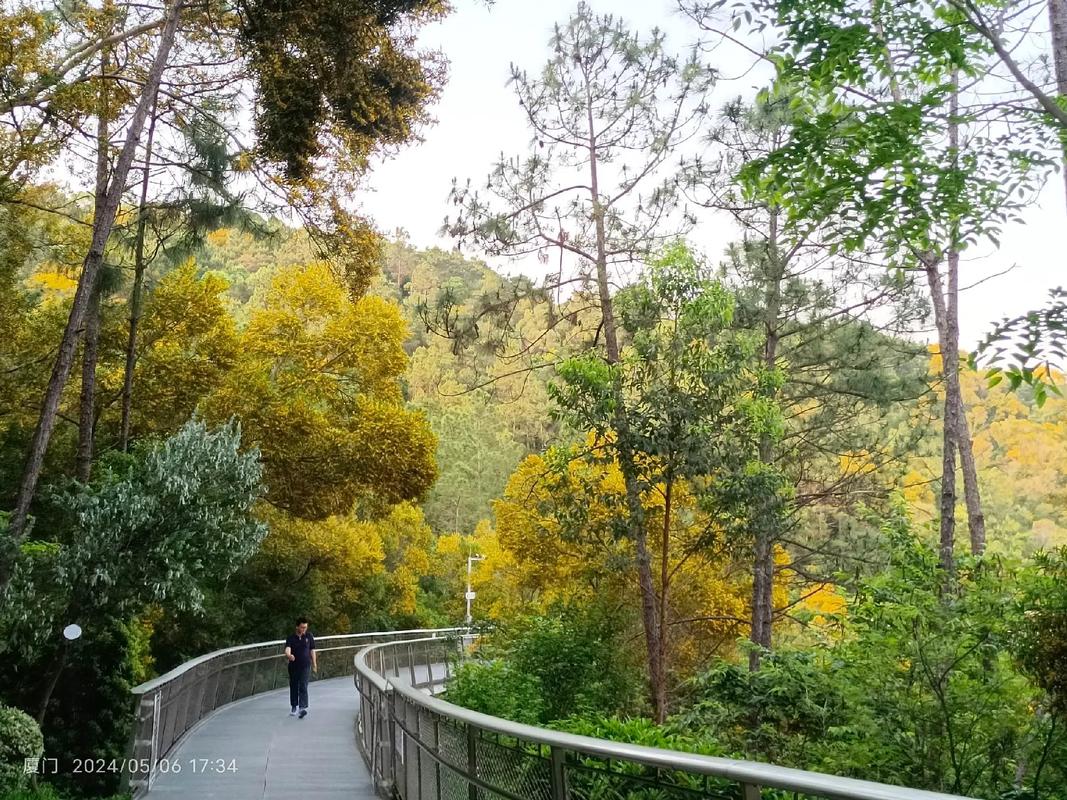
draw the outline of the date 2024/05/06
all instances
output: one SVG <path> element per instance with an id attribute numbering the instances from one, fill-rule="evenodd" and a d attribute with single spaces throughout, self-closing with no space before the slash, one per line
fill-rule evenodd
<path id="1" fill-rule="evenodd" d="M 216 774 L 238 772 L 237 759 L 210 758 L 168 759 L 164 758 L 157 761 L 155 766 L 158 773 L 179 773 L 187 770 L 193 773 Z M 87 774 L 137 772 L 147 772 L 151 768 L 148 759 L 125 759 L 73 758 L 70 771 L 74 774 Z M 44 774 L 55 774 L 61 771 L 57 759 L 51 758 L 27 759 L 24 770 L 29 773 Z"/>

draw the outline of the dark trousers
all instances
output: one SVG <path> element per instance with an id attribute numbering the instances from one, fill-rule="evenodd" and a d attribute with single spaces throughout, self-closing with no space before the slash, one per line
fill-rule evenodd
<path id="1" fill-rule="evenodd" d="M 304 665 L 299 665 L 295 662 L 288 663 L 290 695 L 290 704 L 292 708 L 298 707 L 302 709 L 307 709 L 309 704 L 308 693 L 308 688 L 310 676 L 310 664 Z"/>

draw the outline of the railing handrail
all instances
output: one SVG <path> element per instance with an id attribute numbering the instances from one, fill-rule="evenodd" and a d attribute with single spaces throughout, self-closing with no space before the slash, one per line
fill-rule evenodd
<path id="1" fill-rule="evenodd" d="M 268 646 L 283 647 L 285 640 L 279 639 L 227 647 L 196 657 L 177 666 L 162 675 L 133 687 L 130 691 L 135 695 L 141 695 L 156 689 L 177 678 L 194 667 L 225 655 Z M 381 632 L 367 632 L 348 634 L 335 634 L 317 637 L 315 642 L 326 642 L 331 640 L 371 638 L 386 636 L 408 636 L 436 631 L 440 633 L 457 632 L 467 630 L 463 628 L 434 629 L 430 627 L 404 630 Z"/>
<path id="2" fill-rule="evenodd" d="M 751 761 L 703 755 L 589 737 L 511 721 L 461 707 L 375 672 L 367 662 L 367 656 L 375 650 L 400 644 L 409 645 L 437 640 L 442 637 L 429 637 L 401 642 L 385 642 L 363 648 L 356 654 L 355 669 L 379 689 L 395 692 L 411 703 L 458 722 L 532 744 L 616 760 L 626 760 L 657 768 L 692 772 L 734 781 L 742 784 L 762 786 L 841 800 L 969 800 L 961 796 L 904 787 Z"/>

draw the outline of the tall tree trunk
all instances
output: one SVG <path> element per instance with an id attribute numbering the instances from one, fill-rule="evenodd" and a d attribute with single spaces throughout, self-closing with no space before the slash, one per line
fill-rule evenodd
<path id="1" fill-rule="evenodd" d="M 111 233 L 128 176 L 152 101 L 157 92 L 175 40 L 179 21 L 185 0 L 174 0 L 168 9 L 154 59 L 145 81 L 142 93 L 127 129 L 124 143 L 111 176 L 104 204 L 95 210 L 90 247 L 85 258 L 69 316 L 57 354 L 29 451 L 14 510 L 11 516 L 6 545 L 0 555 L 0 595 L 4 594 L 9 583 L 17 546 L 26 535 L 26 523 L 58 412 L 61 396 L 70 374 L 76 349 L 82 334 L 85 318 L 103 261 L 106 244 Z"/>
<path id="2" fill-rule="evenodd" d="M 616 420 L 616 434 L 619 439 L 620 466 L 624 479 L 630 530 L 635 542 L 636 565 L 641 596 L 642 622 L 645 633 L 654 721 L 663 722 L 667 717 L 668 699 L 666 665 L 661 657 L 660 642 L 662 620 L 658 620 L 656 591 L 652 574 L 651 558 L 649 552 L 644 510 L 642 505 L 633 452 L 629 445 L 628 423 L 625 419 L 625 412 L 620 412 Z"/>
<path id="3" fill-rule="evenodd" d="M 1067 97 L 1067 0 L 1048 0 L 1048 10 L 1050 23 L 1052 54 L 1058 95 L 1061 99 Z M 1067 189 L 1067 131 L 1061 134 L 1064 152 L 1064 163 L 1063 178 Z"/>
<path id="4" fill-rule="evenodd" d="M 101 291 L 99 285 L 92 294 L 86 314 L 82 366 L 82 379 L 80 395 L 79 436 L 76 460 L 76 476 L 81 483 L 88 483 L 91 477 L 93 454 L 94 432 L 96 417 L 96 376 L 100 328 L 100 319 Z"/>
<path id="5" fill-rule="evenodd" d="M 968 518 L 969 535 L 972 555 L 980 555 L 984 552 L 986 544 L 985 522 L 971 432 L 962 395 L 962 388 L 959 376 L 958 350 L 959 344 L 958 316 L 959 268 L 960 253 L 956 250 L 950 250 L 947 258 L 949 277 L 949 295 L 947 299 L 951 341 L 955 342 L 957 356 L 954 378 L 946 387 L 946 391 L 951 391 L 954 410 L 951 421 L 954 427 L 954 438 L 958 452 L 964 487 L 964 495 Z"/>
<path id="6" fill-rule="evenodd" d="M 946 384 L 946 390 L 951 392 L 950 400 L 955 406 L 953 417 L 955 442 L 958 450 L 963 480 L 972 555 L 979 555 L 985 550 L 986 532 L 976 465 L 973 450 L 973 442 L 970 431 L 959 376 L 959 323 L 958 319 L 960 254 L 957 244 L 954 240 L 947 253 L 948 287 L 946 326 L 948 343 L 952 345 L 952 358 L 954 366 L 950 382 Z M 949 139 L 954 164 L 958 159 L 960 150 L 959 101 L 959 72 L 953 74 L 953 92 L 950 99 Z M 952 232 L 953 239 L 958 238 L 958 230 Z"/>
<path id="7" fill-rule="evenodd" d="M 658 616 L 657 656 L 660 667 L 665 672 L 668 661 L 669 635 L 668 617 L 669 613 L 670 567 L 670 555 L 673 489 L 674 478 L 669 469 L 665 477 L 664 512 L 660 558 L 660 586 Z M 668 702 L 666 681 L 667 677 L 665 673 L 656 705 L 663 712 L 657 719 L 658 723 L 665 721 Z"/>
<path id="8" fill-rule="evenodd" d="M 963 476 L 964 492 L 972 554 L 978 555 L 984 552 L 986 540 L 985 523 L 972 439 L 961 387 L 959 353 L 959 279 L 960 253 L 955 241 L 958 232 L 954 231 L 945 258 L 948 282 L 947 291 L 943 284 L 938 259 L 930 255 L 925 264 L 938 335 L 945 392 L 944 411 L 944 446 L 954 448 L 959 457 L 959 466 Z M 941 563 L 949 572 L 954 566 L 953 550 L 955 542 L 956 462 L 955 453 L 944 453 L 941 506 Z M 950 100 L 949 140 L 954 160 L 958 155 L 960 146 L 958 121 L 958 92 L 954 92 Z M 951 512 L 945 507 L 951 501 Z M 954 79 L 958 86 L 958 75 Z"/>
<path id="9" fill-rule="evenodd" d="M 749 657 L 749 669 L 754 672 L 759 670 L 763 651 L 770 649 L 772 644 L 774 563 L 773 558 L 773 539 L 761 525 L 755 532 L 753 567 L 753 586 L 750 639 L 756 648 L 751 651 Z"/>
<path id="10" fill-rule="evenodd" d="M 945 572 L 951 575 L 955 569 L 954 547 L 955 543 L 956 470 L 954 420 L 956 409 L 952 404 L 946 404 L 944 408 L 943 435 L 943 457 L 940 502 L 939 561 Z"/>
<path id="11" fill-rule="evenodd" d="M 930 291 L 938 337 L 938 343 L 945 396 L 943 407 L 943 456 L 940 501 L 940 563 L 947 573 L 953 573 L 955 564 L 954 552 L 955 536 L 956 476 L 956 438 L 959 428 L 956 418 L 962 405 L 956 401 L 959 379 L 958 320 L 955 313 L 956 305 L 951 292 L 946 298 L 938 258 L 930 254 L 925 260 L 925 270 Z"/>
<path id="12" fill-rule="evenodd" d="M 143 304 L 143 285 L 146 266 L 145 259 L 145 239 L 147 223 L 147 202 L 156 118 L 157 97 L 153 102 L 147 135 L 145 151 L 145 161 L 139 205 L 135 250 L 135 266 L 133 286 L 131 291 L 128 339 L 126 351 L 121 406 L 120 441 L 120 449 L 124 452 L 128 451 L 131 421 L 133 382 L 136 363 L 137 340 Z"/>
<path id="13" fill-rule="evenodd" d="M 78 444 L 76 455 L 76 478 L 83 483 L 88 483 L 91 476 L 95 419 L 96 372 L 99 345 L 101 289 L 99 276 L 91 290 L 89 304 L 86 311 L 79 410 Z M 106 203 L 110 170 L 110 142 L 109 129 L 111 112 L 106 83 L 102 82 L 98 115 L 94 214 Z M 101 60 L 101 76 L 106 79 L 110 58 L 110 50 L 104 49 Z"/>
<path id="14" fill-rule="evenodd" d="M 974 456 L 973 443 L 964 403 L 961 395 L 956 398 L 956 411 L 954 421 L 956 428 L 956 438 L 964 484 L 964 492 L 967 511 L 971 550 L 971 555 L 981 555 L 986 549 L 986 528 L 976 463 Z"/>
<path id="15" fill-rule="evenodd" d="M 43 727 L 51 699 L 60 677 L 66 665 L 70 643 L 64 638 L 60 653 L 51 666 L 50 674 L 45 684 L 39 703 L 36 721 L 39 727 Z"/>
<path id="16" fill-rule="evenodd" d="M 656 593 L 637 469 L 630 437 L 629 425 L 620 377 L 615 380 L 616 407 L 614 423 L 619 464 L 624 480 L 629 530 L 635 546 L 635 558 L 641 602 L 641 615 L 645 638 L 653 716 L 658 721 L 665 721 L 668 703 L 665 665 L 660 657 L 659 630 L 662 621 L 658 619 Z M 598 152 L 591 98 L 588 105 L 588 139 L 590 190 L 596 236 L 596 267 L 599 303 L 602 315 L 606 357 L 609 363 L 618 364 L 621 360 L 607 265 L 607 237 L 604 211 L 599 193 Z"/>
<path id="17" fill-rule="evenodd" d="M 754 672 L 760 668 L 762 652 L 772 648 L 773 622 L 774 545 L 778 537 L 777 524 L 777 498 L 767 497 L 763 501 L 760 513 L 755 517 L 753 559 L 753 586 L 751 608 L 750 641 L 756 646 L 749 654 L 749 669 Z M 776 368 L 779 341 L 779 317 L 781 305 L 781 284 L 784 268 L 779 248 L 779 212 L 772 207 L 769 211 L 767 251 L 764 255 L 766 266 L 764 277 L 764 347 L 762 356 L 765 368 L 769 370 Z M 775 456 L 774 441 L 765 434 L 759 442 L 759 458 L 764 465 L 773 463 Z"/>

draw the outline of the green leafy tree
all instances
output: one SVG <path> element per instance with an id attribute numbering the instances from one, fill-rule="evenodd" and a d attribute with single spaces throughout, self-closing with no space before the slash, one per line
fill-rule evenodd
<path id="1" fill-rule="evenodd" d="M 425 507 L 428 521 L 438 531 L 472 532 L 479 522 L 491 517 L 491 502 L 502 493 L 507 481 L 524 454 L 524 449 L 514 439 L 497 406 L 478 394 L 471 393 L 426 404 L 427 417 L 438 441 L 437 458 L 440 475 L 427 497 Z"/>
<path id="2" fill-rule="evenodd" d="M 605 362 L 592 353 L 567 360 L 559 369 L 560 382 L 552 390 L 560 414 L 575 428 L 591 431 L 596 439 L 586 458 L 621 465 L 630 459 L 632 483 L 642 492 L 662 492 L 664 505 L 660 584 L 657 592 L 648 566 L 643 567 L 642 540 L 635 536 L 645 629 L 654 653 L 649 658 L 655 715 L 660 722 L 666 715 L 671 573 L 669 569 L 673 495 L 683 480 L 694 484 L 694 493 L 719 511 L 720 524 L 697 534 L 688 548 L 708 547 L 720 536 L 746 536 L 774 524 L 773 518 L 781 513 L 782 479 L 774 465 L 757 460 L 757 446 L 761 436 L 780 437 L 782 422 L 774 397 L 782 377 L 775 369 L 763 369 L 755 359 L 757 342 L 750 335 L 735 335 L 729 330 L 734 308 L 731 296 L 681 244 L 676 244 L 650 265 L 642 281 L 623 291 L 616 300 L 620 329 L 628 335 L 629 344 L 618 363 Z M 617 523 L 620 535 L 629 533 L 633 512 L 628 506 Z"/>
<path id="3" fill-rule="evenodd" d="M 411 136 L 440 77 L 433 57 L 415 51 L 407 31 L 444 13 L 444 5 L 433 0 L 354 6 L 350 3 L 326 2 L 299 5 L 254 1 L 238 3 L 230 15 L 176 0 L 158 6 L 106 3 L 94 23 L 77 32 L 87 41 L 65 62 L 63 53 L 69 29 L 16 22 L 7 32 L 47 34 L 64 47 L 41 46 L 48 80 L 34 80 L 25 64 L 18 76 L 20 84 L 0 111 L 38 109 L 47 117 L 50 102 L 67 79 L 77 84 L 93 66 L 108 72 L 113 47 L 130 45 L 137 56 L 123 63 L 122 81 L 107 81 L 94 108 L 98 130 L 93 143 L 95 174 L 92 239 L 77 279 L 77 286 L 33 434 L 0 562 L 0 589 L 6 589 L 16 548 L 27 532 L 30 511 L 82 331 L 93 328 L 99 275 L 146 125 L 156 103 L 165 70 L 171 69 L 167 86 L 183 88 L 171 100 L 191 115 L 210 113 L 212 96 L 225 108 L 235 86 L 250 90 L 257 97 L 255 131 L 239 131 L 238 139 L 249 139 L 243 168 L 255 172 L 268 196 L 274 192 L 274 202 L 296 207 L 315 230 L 315 240 L 357 294 L 366 288 L 379 243 L 365 221 L 343 210 L 333 195 L 337 182 L 366 171 L 371 154 L 381 145 L 400 143 Z M 111 164 L 111 132 L 121 131 L 122 142 Z M 146 50 L 153 55 L 146 61 L 139 55 Z M 226 130 L 226 119 L 215 127 Z"/>
<path id="4" fill-rule="evenodd" d="M 1019 603 L 1018 574 L 1010 565 L 977 559 L 961 558 L 950 598 L 937 569 L 939 553 L 910 532 L 907 520 L 899 515 L 884 522 L 893 553 L 889 570 L 865 580 L 838 619 L 842 634 L 806 652 L 779 652 L 765 660 L 765 668 L 754 674 L 723 663 L 695 681 L 694 701 L 674 722 L 694 734 L 705 732 L 733 753 L 809 769 L 967 796 L 996 797 L 1018 793 L 1034 797 L 1061 797 L 1065 777 L 1061 766 L 1067 738 L 1044 710 L 1044 693 L 1018 669 L 1014 655 L 1014 631 L 1026 604 Z"/>
<path id="5" fill-rule="evenodd" d="M 446 695 L 448 701 L 480 712 L 526 724 L 538 724 L 542 717 L 540 685 L 535 676 L 523 673 L 504 659 L 468 661 L 459 666 L 449 683 Z"/>
<path id="6" fill-rule="evenodd" d="M 799 593 L 810 591 L 810 577 L 852 570 L 871 556 L 869 548 L 857 549 L 857 540 L 839 541 L 833 534 L 840 526 L 818 524 L 820 517 L 853 512 L 858 498 L 870 505 L 872 494 L 887 492 L 883 471 L 910 448 L 906 437 L 890 436 L 881 420 L 893 405 L 927 392 L 926 368 L 918 347 L 910 348 L 897 338 L 925 317 L 925 309 L 906 272 L 886 270 L 870 252 L 851 255 L 836 250 L 832 233 L 815 224 L 805 227 L 787 224 L 786 213 L 772 199 L 746 199 L 735 175 L 750 162 L 773 153 L 790 137 L 790 113 L 783 103 L 748 105 L 739 100 L 728 103 L 707 138 L 710 151 L 686 162 L 686 193 L 699 205 L 731 214 L 745 236 L 730 247 L 723 267 L 726 279 L 736 287 L 737 304 L 734 325 L 756 337 L 763 367 L 782 372 L 782 386 L 773 394 L 788 422 L 779 441 L 766 434 L 759 443 L 759 460 L 780 471 L 792 488 L 781 514 L 766 516 L 754 534 L 752 611 L 750 665 L 755 670 L 763 652 L 772 648 L 774 622 L 788 610 L 773 607 L 777 549 L 789 541 L 790 563 L 781 567 L 800 585 Z"/>
<path id="7" fill-rule="evenodd" d="M 93 485 L 74 484 L 54 495 L 55 510 L 48 519 L 53 539 L 24 544 L 15 567 L 11 601 L 0 618 L 8 658 L 3 659 L 6 700 L 36 711 L 55 753 L 89 755 L 77 749 L 86 741 L 98 742 L 100 756 L 120 757 L 127 740 L 128 694 L 134 672 L 125 622 L 155 603 L 191 609 L 201 607 L 206 587 L 253 555 L 265 531 L 251 516 L 251 507 L 261 494 L 261 469 L 256 452 L 240 452 L 240 432 L 234 423 L 211 431 L 200 421 L 191 421 L 169 439 L 145 445 L 100 471 Z M 66 648 L 60 630 L 75 621 L 86 631 L 85 642 Z"/>
<path id="8" fill-rule="evenodd" d="M 972 553 L 985 548 L 985 526 L 972 443 L 959 386 L 959 268 L 961 251 L 977 242 L 996 238 L 1001 228 L 1039 187 L 1050 165 L 1044 127 L 1022 124 L 1010 132 L 989 121 L 996 108 L 966 103 L 982 74 L 987 45 L 974 31 L 961 24 L 951 4 L 846 3 L 841 7 L 802 2 L 745 5 L 747 15 L 782 34 L 773 56 L 778 78 L 769 96 L 790 106 L 792 121 L 789 137 L 771 153 L 751 161 L 741 172 L 751 192 L 785 211 L 785 223 L 802 231 L 817 226 L 831 233 L 839 248 L 857 251 L 877 245 L 892 266 L 919 270 L 926 277 L 938 335 L 945 391 L 941 529 L 943 566 L 951 572 L 955 537 L 956 455 L 962 467 Z M 690 10 L 698 17 L 711 6 L 696 2 Z"/>

